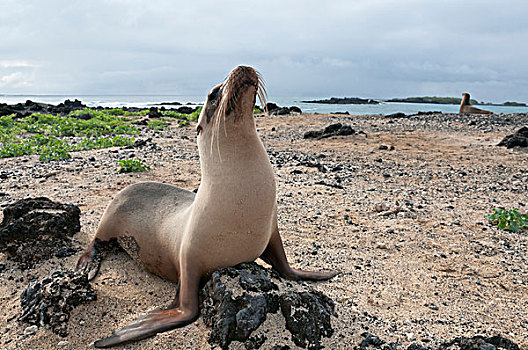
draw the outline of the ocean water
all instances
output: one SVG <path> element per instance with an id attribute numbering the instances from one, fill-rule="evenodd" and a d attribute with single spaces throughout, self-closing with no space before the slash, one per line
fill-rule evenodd
<path id="1" fill-rule="evenodd" d="M 73 100 L 78 99 L 91 108 L 99 106 L 106 107 L 127 107 L 148 108 L 154 106 L 162 106 L 164 102 L 179 102 L 185 105 L 196 106 L 204 103 L 205 96 L 180 95 L 4 95 L 0 95 L 0 103 L 14 104 L 30 100 L 44 103 L 57 104 L 67 99 Z M 303 103 L 302 100 L 309 100 L 324 99 L 330 97 L 282 97 L 270 96 L 269 101 L 282 106 L 296 106 L 306 113 L 319 113 L 348 112 L 352 115 L 373 114 L 391 114 L 399 112 L 411 114 L 421 111 L 440 111 L 446 113 L 458 113 L 459 105 L 424 104 L 408 103 L 393 103 L 385 102 L 375 105 L 358 105 L 350 104 L 338 105 Z M 528 107 L 484 106 L 477 107 L 499 114 L 504 113 L 528 113 Z M 168 108 L 177 107 L 170 105 L 163 105 Z"/>

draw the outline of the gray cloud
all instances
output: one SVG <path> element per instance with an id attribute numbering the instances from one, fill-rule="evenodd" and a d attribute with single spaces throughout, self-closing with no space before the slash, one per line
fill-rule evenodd
<path id="1" fill-rule="evenodd" d="M 524 61 L 527 55 L 528 29 L 524 23 L 528 8 L 527 2 L 512 0 L 506 6 L 494 1 L 363 1 L 271 1 L 255 3 L 236 1 L 201 1 L 194 5 L 166 0 L 150 1 L 99 0 L 89 1 L 23 1 L 3 0 L 0 6 L 0 93 L 180 94 L 201 95 L 226 76 L 230 69 L 239 64 L 254 65 L 264 74 L 271 96 L 346 96 L 385 97 L 415 95 L 458 95 L 463 91 L 470 91 L 475 98 L 494 101 L 527 100 L 528 68 Z"/>

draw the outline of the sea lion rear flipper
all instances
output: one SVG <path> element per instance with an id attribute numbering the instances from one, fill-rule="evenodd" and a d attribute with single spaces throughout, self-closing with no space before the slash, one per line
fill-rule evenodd
<path id="1" fill-rule="evenodd" d="M 264 261 L 272 266 L 282 277 L 293 280 L 309 280 L 316 281 L 327 280 L 337 275 L 339 273 L 335 271 L 326 272 L 320 271 L 308 271 L 291 268 L 287 260 L 282 241 L 278 229 L 275 229 L 265 250 L 260 257 Z"/>
<path id="2" fill-rule="evenodd" d="M 192 322 L 197 318 L 199 314 L 198 310 L 191 312 L 187 312 L 183 311 L 178 308 L 172 309 L 162 309 L 153 311 L 139 318 L 123 328 L 115 332 L 110 336 L 95 342 L 94 345 L 97 348 L 106 348 L 133 341 L 147 338 L 156 334 L 184 326 Z"/>

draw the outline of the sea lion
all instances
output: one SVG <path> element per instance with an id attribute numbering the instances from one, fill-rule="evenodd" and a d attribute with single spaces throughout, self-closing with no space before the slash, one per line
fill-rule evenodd
<path id="1" fill-rule="evenodd" d="M 463 93 L 462 96 L 463 96 L 460 107 L 459 114 L 493 114 L 493 112 L 488 111 L 484 110 L 474 107 L 470 104 L 470 94 L 468 93 Z"/>
<path id="2" fill-rule="evenodd" d="M 92 279 L 99 269 L 101 246 L 115 237 L 131 255 L 140 259 L 148 270 L 177 283 L 176 297 L 168 308 L 153 311 L 115 332 L 109 337 L 95 342 L 95 347 L 108 347 L 144 338 L 192 323 L 199 315 L 199 287 L 215 270 L 260 258 L 271 265 L 283 277 L 294 280 L 325 280 L 334 277 L 337 272 L 310 272 L 291 268 L 287 260 L 278 228 L 277 215 L 276 188 L 274 173 L 265 149 L 257 133 L 253 113 L 256 95 L 265 106 L 266 93 L 259 73 L 251 67 L 239 66 L 230 73 L 225 81 L 211 90 L 199 117 L 196 129 L 201 169 L 201 183 L 196 193 L 167 184 L 152 182 L 134 184 L 122 190 L 108 206 L 100 222 L 92 242 L 79 259 L 77 268 L 88 272 Z"/>

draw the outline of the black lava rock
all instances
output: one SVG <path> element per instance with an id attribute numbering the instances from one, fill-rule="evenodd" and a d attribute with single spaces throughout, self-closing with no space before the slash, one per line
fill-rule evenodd
<path id="1" fill-rule="evenodd" d="M 266 104 L 266 108 L 269 113 L 270 113 L 280 108 L 279 106 L 274 103 L 269 102 Z"/>
<path id="2" fill-rule="evenodd" d="M 147 115 L 149 118 L 162 118 L 163 116 L 164 115 L 160 113 L 156 107 L 151 107 L 148 112 Z"/>
<path id="3" fill-rule="evenodd" d="M 270 102 L 266 104 L 266 106 L 267 110 L 270 115 L 287 115 L 295 113 L 302 113 L 302 111 L 299 107 L 295 106 L 287 107 L 281 107 L 273 103 Z"/>
<path id="4" fill-rule="evenodd" d="M 441 344 L 439 348 L 440 350 L 447 349 L 472 350 L 493 350 L 497 349 L 512 350 L 520 350 L 519 346 L 508 339 L 498 335 L 492 337 L 476 336 L 471 338 L 461 337 L 457 337 L 451 341 L 446 343 Z"/>
<path id="5" fill-rule="evenodd" d="M 302 292 L 291 292 L 280 296 L 280 304 L 282 313 L 286 320 L 286 327 L 292 335 L 292 338 L 295 344 L 303 348 L 314 349 L 321 349 L 320 340 L 323 337 L 331 337 L 333 333 L 330 320 L 332 315 L 336 316 L 334 309 L 334 302 L 325 295 L 318 291 Z"/>
<path id="6" fill-rule="evenodd" d="M 202 314 L 204 322 L 207 326 L 212 328 L 208 340 L 211 345 L 217 344 L 223 349 L 227 349 L 232 341 L 242 341 L 247 349 L 258 349 L 265 343 L 266 337 L 262 334 L 252 335 L 265 321 L 268 314 L 275 314 L 279 312 L 285 318 L 286 328 L 291 334 L 294 343 L 304 348 L 315 349 L 321 348 L 320 338 L 332 336 L 333 332 L 330 321 L 330 316 L 335 314 L 333 301 L 321 293 L 313 290 L 298 291 L 293 289 L 280 293 L 278 285 L 281 281 L 277 273 L 273 270 L 264 268 L 255 263 L 245 263 L 215 272 L 202 290 L 201 297 L 203 301 Z"/>
<path id="7" fill-rule="evenodd" d="M 302 112 L 302 111 L 299 107 L 295 106 L 290 106 L 289 109 L 290 113 L 297 113 L 301 114 Z"/>
<path id="8" fill-rule="evenodd" d="M 337 123 L 329 125 L 322 130 L 309 131 L 304 134 L 304 139 L 311 139 L 309 138 L 321 139 L 336 136 L 343 136 L 352 135 L 356 133 L 354 129 L 353 129 L 348 125 L 344 125 L 340 123 Z"/>
<path id="9" fill-rule="evenodd" d="M 4 116 L 14 114 L 20 116 L 21 116 L 20 111 L 12 106 L 8 105 L 4 103 L 1 103 L 0 106 L 0 116 Z"/>
<path id="10" fill-rule="evenodd" d="M 96 295 L 85 274 L 69 270 L 67 271 L 56 271 L 51 276 L 33 285 L 29 285 L 21 294 L 20 299 L 22 309 L 22 313 L 18 320 L 33 325 L 42 326 L 49 325 L 53 332 L 63 337 L 68 335 L 67 327 L 71 310 L 82 303 L 96 300 Z"/>
<path id="11" fill-rule="evenodd" d="M 367 349 L 370 347 L 378 348 L 379 349 L 384 343 L 385 345 L 385 341 L 381 340 L 379 337 L 374 335 L 367 332 L 366 332 L 361 335 L 365 338 L 360 344 L 358 348 L 362 350 Z"/>
<path id="12" fill-rule="evenodd" d="M 87 106 L 85 105 L 80 101 L 76 99 L 72 101 L 68 99 L 61 103 L 56 106 L 50 105 L 49 104 L 46 108 L 48 113 L 55 114 L 61 114 L 66 115 L 70 113 L 72 111 L 87 108 Z"/>
<path id="13" fill-rule="evenodd" d="M 492 337 L 476 336 L 471 338 L 461 337 L 457 337 L 450 341 L 445 342 L 434 348 L 436 350 L 498 350 L 502 349 L 507 350 L 520 350 L 519 346 L 508 339 L 498 335 Z M 363 333 L 362 335 L 365 339 L 354 349 L 364 350 L 371 349 L 394 350 L 398 348 L 399 343 L 392 343 L 388 344 L 380 338 L 369 333 Z M 429 350 L 433 348 L 427 346 L 415 343 L 411 343 L 407 348 L 407 350 Z"/>
<path id="14" fill-rule="evenodd" d="M 399 112 L 397 113 L 386 115 L 387 118 L 404 118 L 408 117 L 405 113 Z"/>
<path id="15" fill-rule="evenodd" d="M 497 146 L 505 146 L 508 148 L 512 148 L 517 146 L 520 147 L 528 147 L 528 127 L 522 127 L 513 134 L 507 136 L 502 140 L 500 142 Z"/>
<path id="16" fill-rule="evenodd" d="M 177 112 L 179 113 L 186 114 L 190 114 L 194 112 L 198 108 L 186 107 L 188 106 L 185 106 L 177 108 Z"/>
<path id="17" fill-rule="evenodd" d="M 281 107 L 277 109 L 276 109 L 271 112 L 270 111 L 270 115 L 286 115 L 290 114 L 290 111 L 288 107 Z"/>
<path id="18" fill-rule="evenodd" d="M 19 263 L 21 268 L 30 268 L 36 263 L 58 254 L 62 257 L 71 255 L 78 250 L 72 247 L 71 236 L 80 230 L 80 209 L 74 205 L 54 202 L 44 197 L 22 199 L 21 200 L 4 208 L 3 213 L 3 220 L 0 224 L 0 251 L 6 252 L 9 258 Z"/>

